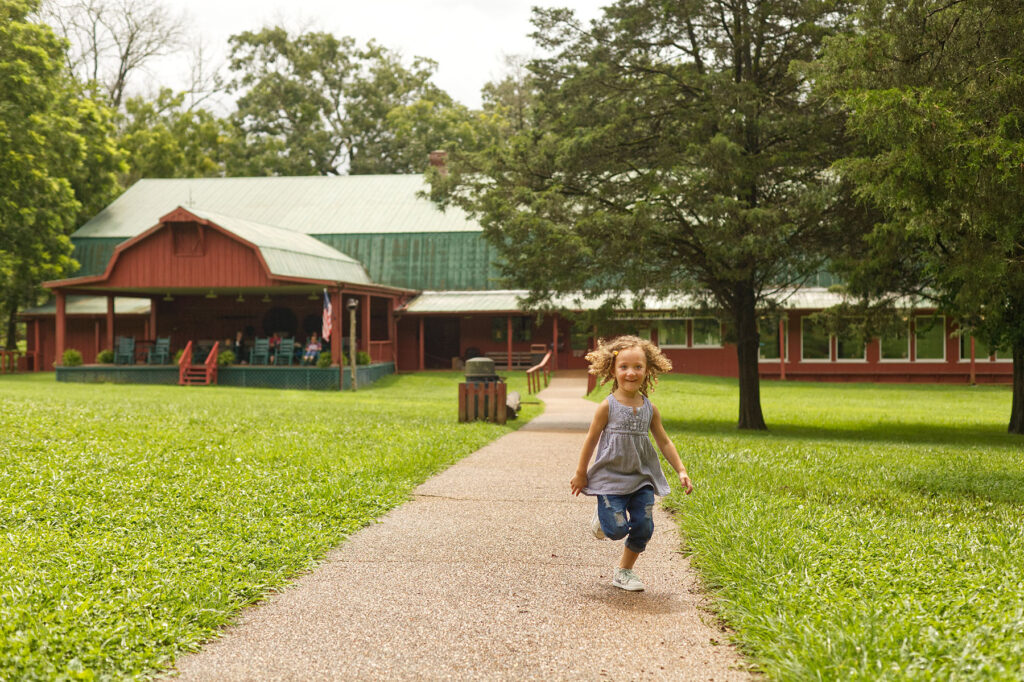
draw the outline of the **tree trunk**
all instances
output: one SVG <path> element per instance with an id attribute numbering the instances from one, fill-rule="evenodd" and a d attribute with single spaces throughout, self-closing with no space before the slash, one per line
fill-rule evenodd
<path id="1" fill-rule="evenodd" d="M 1013 381 L 1011 414 L 1008 431 L 1015 434 L 1024 434 L 1024 342 L 1017 341 L 1013 346 Z"/>
<path id="2" fill-rule="evenodd" d="M 760 400 L 759 369 L 759 342 L 754 293 L 748 286 L 738 297 L 738 304 L 734 312 L 737 338 L 736 342 L 738 361 L 739 389 L 739 414 L 738 429 L 762 430 L 767 429 L 762 412 Z"/>

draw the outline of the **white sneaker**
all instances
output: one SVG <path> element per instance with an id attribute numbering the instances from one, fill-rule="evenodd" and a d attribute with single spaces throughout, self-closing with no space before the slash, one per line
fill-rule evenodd
<path id="1" fill-rule="evenodd" d="M 600 522 L 598 511 L 595 509 L 594 515 L 592 521 L 591 527 L 594 537 L 599 540 L 607 539 L 602 529 Z"/>
<path id="2" fill-rule="evenodd" d="M 612 584 L 614 586 L 627 591 L 643 591 L 645 587 L 641 580 L 631 569 L 616 568 Z"/>

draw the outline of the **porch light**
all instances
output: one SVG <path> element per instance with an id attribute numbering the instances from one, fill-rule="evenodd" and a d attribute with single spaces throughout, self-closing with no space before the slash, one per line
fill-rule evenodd
<path id="1" fill-rule="evenodd" d="M 240 292 L 235 300 L 235 302 L 239 303 L 243 303 L 246 301 L 245 300 L 241 292 Z"/>
<path id="2" fill-rule="evenodd" d="M 269 294 L 264 294 L 263 298 L 262 296 L 261 302 L 266 303 L 270 303 L 271 301 Z"/>
<path id="3" fill-rule="evenodd" d="M 170 302 L 174 300 L 173 296 L 169 293 L 168 293 L 163 297 L 162 301 Z"/>
<path id="4" fill-rule="evenodd" d="M 314 301 L 319 300 L 319 296 L 317 292 L 313 291 L 307 296 L 307 300 Z"/>
<path id="5" fill-rule="evenodd" d="M 206 299 L 213 299 L 217 298 L 215 292 L 211 289 L 205 296 Z"/>

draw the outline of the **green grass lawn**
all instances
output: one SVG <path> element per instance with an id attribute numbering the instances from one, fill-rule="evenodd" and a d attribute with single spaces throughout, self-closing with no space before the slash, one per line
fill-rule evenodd
<path id="1" fill-rule="evenodd" d="M 504 426 L 483 423 L 457 424 L 457 385 L 463 375 L 452 372 L 387 377 L 356 393 L 55 383 L 52 374 L 0 377 L 0 679 L 117 678 L 144 675 L 169 665 L 176 651 L 195 646 L 249 603 L 311 566 L 348 535 L 403 501 L 414 485 L 538 413 L 540 406 L 526 405 L 518 421 Z M 525 394 L 525 374 L 511 373 L 509 387 Z"/>
<path id="2" fill-rule="evenodd" d="M 716 598 L 717 608 L 746 652 L 772 678 L 784 680 L 973 679 L 1024 680 L 1024 438 L 1006 434 L 1011 396 L 1008 388 L 782 383 L 762 383 L 763 405 L 769 433 L 736 431 L 737 393 L 734 381 L 669 375 L 652 395 L 698 489 L 690 498 L 675 492 L 666 503 L 677 512 L 685 546 Z"/>

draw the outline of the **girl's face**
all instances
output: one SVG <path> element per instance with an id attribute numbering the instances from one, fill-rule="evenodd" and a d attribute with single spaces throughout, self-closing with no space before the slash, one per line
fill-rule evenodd
<path id="1" fill-rule="evenodd" d="M 629 392 L 634 392 L 640 389 L 646 375 L 646 355 L 638 346 L 621 350 L 615 358 L 614 371 L 614 377 L 619 387 Z"/>

